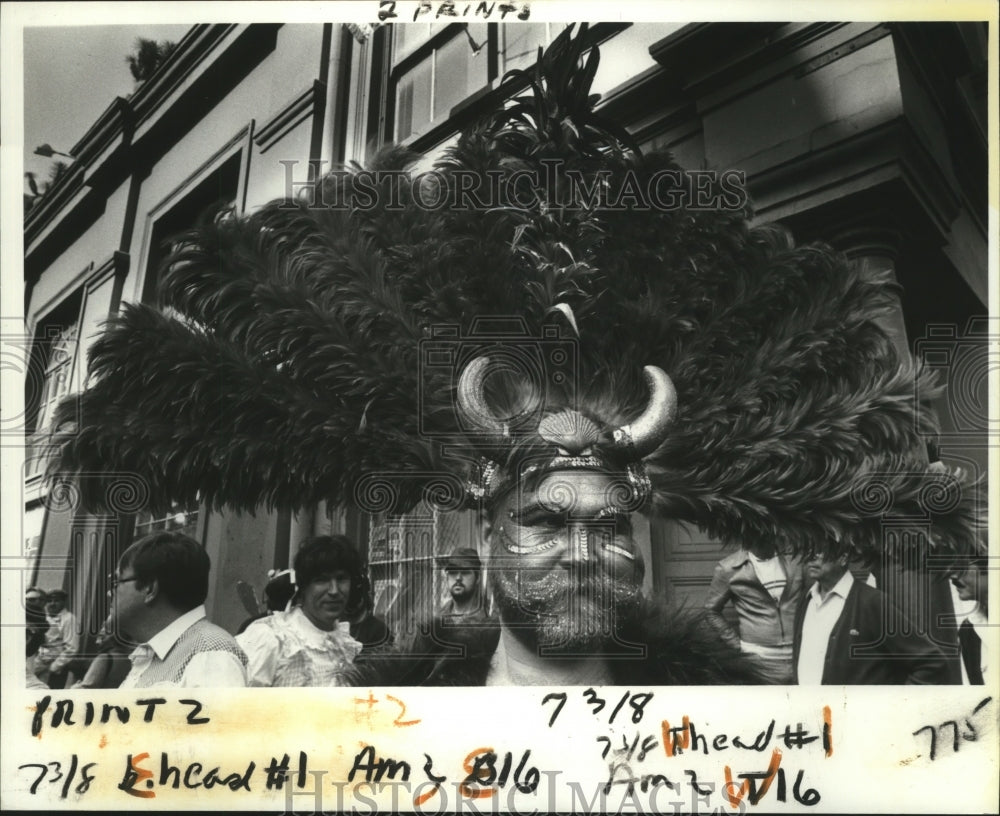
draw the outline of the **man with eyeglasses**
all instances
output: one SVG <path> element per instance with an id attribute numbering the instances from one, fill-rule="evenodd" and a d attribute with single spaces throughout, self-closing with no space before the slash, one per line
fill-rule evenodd
<path id="1" fill-rule="evenodd" d="M 139 644 L 130 656 L 132 668 L 119 688 L 178 687 L 241 687 L 246 685 L 246 656 L 230 634 L 207 620 L 204 602 L 207 596 L 210 559 L 202 547 L 191 538 L 175 532 L 162 531 L 150 534 L 136 542 L 123 553 L 111 583 L 112 608 L 111 617 L 114 633 Z"/>

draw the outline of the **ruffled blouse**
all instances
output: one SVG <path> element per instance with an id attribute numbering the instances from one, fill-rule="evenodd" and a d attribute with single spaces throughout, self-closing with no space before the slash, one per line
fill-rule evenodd
<path id="1" fill-rule="evenodd" d="M 237 641 L 248 657 L 248 685 L 263 687 L 347 686 L 346 679 L 355 658 L 362 649 L 362 644 L 349 635 L 349 621 L 339 622 L 333 631 L 325 631 L 317 628 L 297 606 L 290 611 L 276 613 L 253 623 L 241 634 L 237 636 Z"/>

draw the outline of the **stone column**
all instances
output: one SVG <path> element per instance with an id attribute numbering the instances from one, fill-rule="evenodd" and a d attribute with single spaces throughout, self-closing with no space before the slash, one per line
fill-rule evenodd
<path id="1" fill-rule="evenodd" d="M 955 613 L 947 573 L 928 568 L 926 549 L 921 555 L 915 549 L 907 563 L 897 560 L 885 562 L 873 567 L 877 585 L 897 607 L 902 610 L 915 630 L 925 635 L 941 649 L 946 664 L 936 681 L 942 683 L 958 683 L 961 679 L 954 624 L 948 620 Z M 889 270 L 896 285 L 894 309 L 883 318 L 883 326 L 893 341 L 901 360 L 912 359 L 912 351 L 907 335 L 900 296 L 902 290 L 897 277 L 896 262 L 902 240 L 901 232 L 889 226 L 847 228 L 836 235 L 833 244 L 862 268 L 871 273 Z M 908 533 L 926 539 L 928 532 L 920 524 L 906 525 Z M 887 535 L 896 535 L 899 531 L 887 528 Z"/>
<path id="2" fill-rule="evenodd" d="M 884 327 L 894 342 L 901 359 L 909 359 L 912 354 L 907 336 L 900 297 L 902 290 L 896 275 L 896 262 L 903 237 L 898 231 L 890 227 L 855 227 L 840 232 L 833 240 L 833 244 L 844 253 L 862 269 L 874 274 L 887 270 L 891 273 L 896 288 L 894 309 L 884 318 Z"/>

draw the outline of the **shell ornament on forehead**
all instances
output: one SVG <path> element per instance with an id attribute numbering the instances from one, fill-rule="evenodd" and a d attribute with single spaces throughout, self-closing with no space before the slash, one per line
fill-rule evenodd
<path id="1" fill-rule="evenodd" d="M 629 509 L 640 509 L 650 497 L 651 482 L 642 465 L 642 456 L 654 450 L 664 441 L 677 414 L 677 394 L 669 375 L 654 366 L 646 366 L 643 371 L 649 392 L 647 406 L 632 423 L 612 428 L 602 428 L 596 421 L 574 409 L 564 408 L 544 415 L 537 425 L 537 438 L 555 447 L 550 456 L 540 458 L 536 456 L 520 471 L 521 477 L 535 477 L 549 471 L 581 469 L 605 472 L 624 471 L 630 490 Z M 489 357 L 478 357 L 468 364 L 459 379 L 457 401 L 460 414 L 473 428 L 489 435 L 500 448 L 513 447 L 517 441 L 511 430 L 512 422 L 495 417 L 486 403 L 484 383 L 489 371 Z M 495 497 L 505 484 L 506 469 L 495 459 L 482 458 L 474 468 L 466 488 L 472 499 L 488 501 Z"/>

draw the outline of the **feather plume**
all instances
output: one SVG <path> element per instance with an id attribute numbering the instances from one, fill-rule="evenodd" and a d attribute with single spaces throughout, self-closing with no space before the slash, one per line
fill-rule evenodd
<path id="1" fill-rule="evenodd" d="M 464 436 L 454 410 L 458 364 L 430 365 L 422 354 L 440 326 L 459 327 L 454 360 L 469 360 L 487 341 L 467 336 L 483 318 L 517 316 L 530 335 L 509 345 L 538 350 L 542 328 L 569 310 L 578 331 L 560 336 L 575 349 L 577 379 L 546 385 L 545 410 L 578 409 L 606 427 L 627 422 L 644 406 L 643 365 L 658 365 L 670 375 L 678 392 L 679 416 L 666 441 L 644 461 L 653 486 L 652 512 L 693 523 L 723 539 L 769 538 L 800 549 L 849 544 L 869 554 L 881 551 L 884 508 L 864 499 L 876 482 L 891 496 L 892 512 L 934 524 L 936 548 L 961 553 L 974 541 L 978 494 L 971 484 L 926 474 L 923 443 L 936 430 L 913 398 L 929 392 L 928 377 L 897 356 L 879 321 L 891 305 L 888 277 L 863 273 L 825 245 L 798 246 L 777 226 L 752 228 L 740 196 L 728 208 L 691 208 L 692 183 L 668 155 L 642 155 L 620 127 L 595 115 L 590 87 L 599 58 L 585 34 L 564 32 L 531 70 L 512 77 L 531 91 L 465 132 L 434 166 L 448 202 L 455 202 L 473 172 L 483 196 L 497 181 L 505 196 L 482 206 L 423 207 L 421 180 L 405 172 L 415 157 L 396 147 L 380 153 L 369 169 L 331 175 L 307 199 L 276 201 L 243 218 L 225 212 L 178 238 L 160 279 L 161 311 L 147 305 L 126 305 L 90 350 L 91 387 L 57 412 L 54 427 L 60 453 L 51 473 L 136 471 L 147 480 L 153 503 L 196 499 L 241 509 L 354 501 L 364 480 L 389 473 L 395 511 L 415 504 L 432 474 L 454 478 L 481 455 L 496 456 L 485 440 Z M 672 206 L 651 205 L 639 194 L 653 189 Z M 100 485 L 90 481 L 87 503 L 101 503 Z M 493 395 L 498 402 L 519 400 L 517 388 Z"/>

